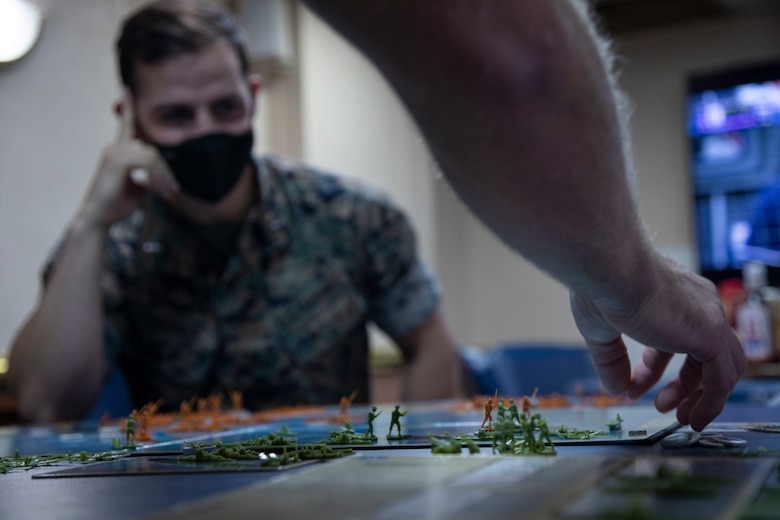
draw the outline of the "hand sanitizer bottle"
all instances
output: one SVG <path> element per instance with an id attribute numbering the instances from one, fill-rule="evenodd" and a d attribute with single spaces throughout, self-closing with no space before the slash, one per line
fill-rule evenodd
<path id="1" fill-rule="evenodd" d="M 737 309 L 736 318 L 736 331 L 745 351 L 748 362 L 767 362 L 773 359 L 773 351 L 771 314 L 768 307 L 762 300 L 761 291 L 767 286 L 767 274 L 765 265 L 755 262 L 746 262 L 743 266 L 743 281 L 747 294 L 747 300 Z"/>

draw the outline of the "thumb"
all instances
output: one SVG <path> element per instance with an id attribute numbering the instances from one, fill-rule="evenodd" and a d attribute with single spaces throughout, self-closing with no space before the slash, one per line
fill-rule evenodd
<path id="1" fill-rule="evenodd" d="M 597 307 L 588 300 L 572 292 L 570 296 L 570 301 L 572 313 L 576 325 L 585 340 L 588 347 L 596 370 L 607 392 L 613 395 L 626 391 L 631 379 L 631 371 L 630 360 L 621 334 L 604 316 Z"/>
<path id="2" fill-rule="evenodd" d="M 631 381 L 631 367 L 629 358 L 626 347 L 621 337 L 619 337 L 613 341 L 608 343 L 596 343 L 589 341 L 586 336 L 586 342 L 590 351 L 594 365 L 605 389 L 611 395 L 617 395 L 626 391 Z"/>

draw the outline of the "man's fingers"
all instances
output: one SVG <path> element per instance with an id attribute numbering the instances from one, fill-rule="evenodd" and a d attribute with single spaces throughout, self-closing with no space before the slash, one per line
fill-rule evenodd
<path id="1" fill-rule="evenodd" d="M 681 400 L 677 406 L 677 412 L 676 414 L 678 422 L 682 424 L 691 424 L 691 414 L 694 407 L 701 401 L 703 394 L 702 388 L 700 388 L 690 395 Z M 698 432 L 709 423 L 709 419 L 706 423 L 699 428 L 695 428 Z"/>
<path id="2" fill-rule="evenodd" d="M 575 322 L 589 349 L 597 372 L 606 391 L 612 395 L 620 394 L 626 390 L 631 379 L 631 369 L 629 356 L 621 335 L 604 317 L 601 313 L 591 302 L 574 293 L 570 293 L 570 305 Z"/>
<path id="3" fill-rule="evenodd" d="M 617 395 L 625 391 L 630 383 L 631 373 L 630 360 L 625 345 L 620 337 L 612 342 L 600 344 L 598 343 L 592 343 L 586 339 L 594 365 L 605 389 L 611 395 Z"/>
<path id="4" fill-rule="evenodd" d="M 181 190 L 167 165 L 155 149 L 137 140 L 132 140 L 123 146 L 126 155 L 125 160 L 129 166 L 127 174 L 131 182 L 137 186 L 144 188 L 167 200 Z"/>
<path id="5" fill-rule="evenodd" d="M 736 352 L 738 346 L 731 344 L 726 348 L 718 350 L 713 358 L 705 362 L 702 367 L 703 380 L 701 397 L 690 410 L 689 417 L 692 428 L 699 431 L 720 414 L 729 395 L 736 385 L 742 372 L 739 360 L 745 354 L 740 350 Z"/>
<path id="6" fill-rule="evenodd" d="M 656 408 L 663 413 L 670 411 L 679 405 L 681 401 L 694 393 L 700 388 L 702 381 L 702 373 L 701 364 L 694 360 L 691 356 L 687 356 L 679 372 L 679 376 L 657 392 L 655 402 Z M 684 424 L 688 424 L 687 420 Z"/>
<path id="7" fill-rule="evenodd" d="M 146 144 L 135 137 L 135 124 L 131 94 L 127 89 L 120 105 L 120 128 L 116 147 L 122 155 L 124 164 L 129 165 L 127 172 L 129 178 L 132 183 L 153 192 L 164 199 L 168 199 L 180 191 L 180 187 L 167 164 L 155 148 Z"/>
<path id="8" fill-rule="evenodd" d="M 168 165 L 156 150 L 153 150 L 153 168 L 160 182 L 160 185 L 165 197 L 168 198 L 179 193 L 181 189 L 172 172 Z"/>
<path id="9" fill-rule="evenodd" d="M 148 187 L 150 180 L 151 175 L 148 168 L 144 167 L 135 167 L 130 169 L 129 176 L 133 183 L 139 186 Z"/>
<path id="10" fill-rule="evenodd" d="M 659 391 L 655 399 L 656 408 L 663 413 L 677 408 L 677 420 L 683 424 L 690 424 L 693 429 L 700 431 L 720 414 L 730 393 L 739 378 L 728 353 L 723 353 L 715 358 L 703 364 L 688 356 L 680 371 L 679 377 Z"/>
<path id="11" fill-rule="evenodd" d="M 119 127 L 116 144 L 123 144 L 132 141 L 135 137 L 135 122 L 131 93 L 127 90 L 118 105 L 119 119 Z"/>
<path id="12" fill-rule="evenodd" d="M 627 394 L 629 398 L 634 399 L 638 398 L 646 392 L 659 381 L 673 356 L 673 353 L 663 352 L 651 347 L 645 347 L 642 358 L 642 363 L 636 366 L 632 374 L 631 381 L 628 388 Z"/>

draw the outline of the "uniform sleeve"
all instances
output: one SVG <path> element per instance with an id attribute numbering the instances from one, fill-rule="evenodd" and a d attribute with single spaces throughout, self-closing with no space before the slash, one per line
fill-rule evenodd
<path id="1" fill-rule="evenodd" d="M 118 273 L 120 264 L 118 254 L 109 238 L 104 259 L 104 266 L 101 276 L 101 285 L 105 318 L 105 327 L 106 373 L 110 373 L 116 365 L 119 351 L 124 342 L 125 332 L 125 319 L 122 310 L 124 306 L 124 294 Z M 42 283 L 44 288 L 47 286 L 56 268 L 57 262 L 61 255 L 64 243 L 63 238 L 54 250 L 45 263 L 42 272 Z"/>
<path id="2" fill-rule="evenodd" d="M 441 297 L 441 290 L 433 275 L 418 257 L 414 231 L 402 211 L 385 198 L 380 198 L 368 209 L 367 228 L 364 241 L 364 249 L 366 256 L 370 314 L 373 321 L 391 337 L 398 338 L 422 322 L 438 307 Z"/>

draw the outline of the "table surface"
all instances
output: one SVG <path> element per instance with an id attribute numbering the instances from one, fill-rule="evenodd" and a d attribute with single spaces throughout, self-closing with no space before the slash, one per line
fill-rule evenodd
<path id="1" fill-rule="evenodd" d="M 130 476 L 111 476 L 68 478 L 32 478 L 37 475 L 67 468 L 41 467 L 25 470 L 15 470 L 0 477 L 0 518 L 6 520 L 52 518 L 64 519 L 103 518 L 130 519 L 172 514 L 189 504 L 199 504 L 210 498 L 216 500 L 225 494 L 276 482 L 282 473 L 287 477 L 308 474 L 312 466 L 303 466 L 281 472 L 228 472 L 176 475 L 137 474 Z M 760 448 L 780 453 L 780 434 L 748 431 L 743 428 L 746 423 L 780 424 L 780 392 L 775 391 L 780 383 L 760 381 L 743 385 L 718 418 L 706 431 L 726 431 L 728 435 L 746 440 L 749 452 L 755 454 Z M 557 444 L 557 457 L 574 459 L 599 457 L 614 459 L 623 457 L 637 459 L 652 458 L 723 457 L 721 453 L 693 448 L 676 449 L 664 448 L 657 440 L 652 442 L 577 444 Z M 42 448 L 36 453 L 52 453 L 65 442 L 72 441 L 90 451 L 99 450 L 77 429 L 63 433 L 62 426 L 52 427 L 22 427 L 0 428 L 0 455 L 8 455 L 19 449 L 33 453 L 33 446 Z M 358 453 L 357 457 L 367 456 L 388 459 L 425 458 L 433 461 L 443 456 L 431 454 L 431 449 L 386 445 Z M 453 412 L 452 401 L 409 406 L 410 414 L 402 419 L 402 424 L 408 425 L 413 414 L 421 406 L 438 409 L 463 425 L 464 431 L 475 431 L 474 424 L 479 425 L 481 410 Z M 377 434 L 381 437 L 388 425 L 392 406 L 379 406 L 383 413 L 377 423 Z M 586 407 L 588 416 L 600 413 L 602 418 L 613 414 L 612 410 L 598 412 Z M 551 483 L 541 495 L 553 496 L 558 490 Z M 483 447 L 478 457 L 495 457 L 489 447 Z M 327 496 L 323 507 L 338 511 L 339 503 L 327 503 Z M 106 450 L 110 439 L 103 438 L 98 440 Z M 639 403 L 639 408 L 650 409 L 649 402 Z M 359 409 L 355 414 L 363 418 L 365 410 Z M 543 416 L 554 411 L 538 410 Z M 290 418 L 283 424 L 297 424 Z M 328 413 L 338 412 L 334 406 Z M 382 462 L 389 469 L 393 464 Z M 461 457 L 470 457 L 465 451 Z M 184 516 L 193 517 L 191 511 Z"/>

